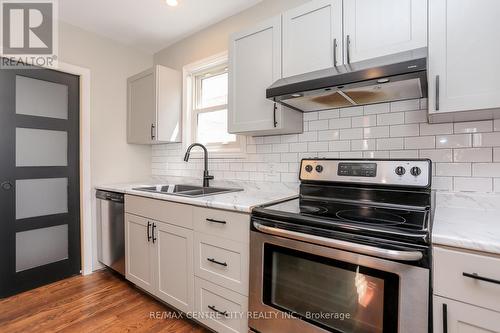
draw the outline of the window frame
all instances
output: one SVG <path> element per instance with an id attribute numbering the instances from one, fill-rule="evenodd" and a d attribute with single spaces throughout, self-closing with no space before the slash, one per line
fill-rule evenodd
<path id="1" fill-rule="evenodd" d="M 197 133 L 197 120 L 199 114 L 222 110 L 226 109 L 229 117 L 228 103 L 204 108 L 199 108 L 201 97 L 201 82 L 205 75 L 213 72 L 213 76 L 219 75 L 224 72 L 228 72 L 228 53 L 224 52 L 208 58 L 203 59 L 194 63 L 184 66 L 183 71 L 183 97 L 184 101 L 183 106 L 183 136 L 184 148 L 195 142 Z M 246 136 L 236 135 L 236 141 L 227 144 L 221 143 L 213 143 L 205 144 L 208 150 L 211 158 L 244 158 L 246 155 Z M 192 157 L 197 158 L 201 158 L 203 154 L 193 152 Z M 229 85 L 228 87 L 228 100 L 229 98 Z"/>

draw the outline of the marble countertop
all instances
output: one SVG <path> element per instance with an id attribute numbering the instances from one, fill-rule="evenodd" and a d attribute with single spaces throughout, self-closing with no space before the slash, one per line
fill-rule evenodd
<path id="1" fill-rule="evenodd" d="M 153 193 L 135 190 L 132 188 L 161 184 L 179 184 L 196 185 L 201 186 L 201 180 L 181 177 L 170 177 L 162 179 L 140 182 L 100 185 L 94 187 L 97 189 L 129 194 L 180 203 L 190 204 L 198 206 L 250 213 L 253 208 L 257 206 L 283 201 L 298 196 L 298 183 L 275 183 L 255 182 L 211 181 L 210 186 L 215 187 L 236 188 L 243 189 L 243 191 L 199 197 L 185 197 L 165 194 Z"/>
<path id="2" fill-rule="evenodd" d="M 436 207 L 433 225 L 432 240 L 433 244 L 438 245 L 444 245 L 459 248 L 491 253 L 500 254 L 500 194 L 458 193 L 449 193 L 437 192 L 436 197 Z"/>

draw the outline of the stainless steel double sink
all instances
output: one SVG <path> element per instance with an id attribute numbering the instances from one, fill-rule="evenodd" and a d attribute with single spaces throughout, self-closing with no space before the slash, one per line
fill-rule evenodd
<path id="1" fill-rule="evenodd" d="M 243 189 L 229 188 L 205 187 L 190 185 L 177 184 L 175 185 L 163 185 L 147 186 L 143 187 L 133 188 L 133 190 L 155 193 L 179 196 L 190 197 L 199 197 L 211 195 L 222 194 L 234 192 L 243 191 Z"/>

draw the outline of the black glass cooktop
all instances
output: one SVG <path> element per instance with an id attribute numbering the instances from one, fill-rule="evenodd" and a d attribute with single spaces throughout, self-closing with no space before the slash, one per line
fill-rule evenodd
<path id="1" fill-rule="evenodd" d="M 374 236 L 376 235 L 397 240 L 406 239 L 427 243 L 429 239 L 429 225 L 431 210 L 430 199 L 430 192 L 424 193 L 415 192 L 364 190 L 360 189 L 332 188 L 320 190 L 313 188 L 301 188 L 301 194 L 300 198 L 289 200 L 281 203 L 253 209 L 253 216 L 291 223 L 304 227 L 308 226 L 325 230 L 349 232 Z"/>

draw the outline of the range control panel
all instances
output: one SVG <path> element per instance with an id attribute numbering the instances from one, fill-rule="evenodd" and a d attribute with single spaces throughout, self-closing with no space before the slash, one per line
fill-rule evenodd
<path id="1" fill-rule="evenodd" d="M 333 159 L 305 159 L 301 161 L 300 179 L 304 181 L 338 182 L 388 185 L 422 187 L 426 187 L 430 186 L 431 180 L 431 161 L 426 159 L 418 160 L 355 160 Z"/>

